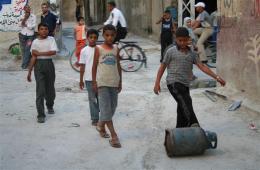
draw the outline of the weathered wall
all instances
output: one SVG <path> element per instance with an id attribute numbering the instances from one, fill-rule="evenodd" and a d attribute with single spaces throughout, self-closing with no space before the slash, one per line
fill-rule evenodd
<path id="1" fill-rule="evenodd" d="M 160 38 L 158 38 L 160 34 L 160 25 L 155 25 L 156 21 L 161 17 L 165 7 L 171 4 L 171 0 L 157 1 L 159 0 L 130 0 L 132 1 L 124 0 L 116 0 L 117 5 L 119 9 L 121 9 L 125 16 L 129 27 L 130 31 L 143 36 L 148 36 L 154 40 L 158 40 Z"/>
<path id="2" fill-rule="evenodd" d="M 14 42 L 18 42 L 18 37 L 17 32 L 19 31 L 18 22 L 21 16 L 21 12 L 25 4 L 27 3 L 31 6 L 33 14 L 37 15 L 37 20 L 39 23 L 41 10 L 40 5 L 42 3 L 47 1 L 44 0 L 10 0 L 9 3 L 4 4 L 2 5 L 2 9 L 0 11 L 0 22 L 2 22 L 0 25 L 0 49 L 2 53 L 4 49 L 5 51 L 9 46 L 8 42 L 10 41 L 10 44 Z M 10 24 L 12 25 L 8 25 L 8 23 Z M 2 23 L 4 22 L 5 24 Z"/>
<path id="3" fill-rule="evenodd" d="M 227 86 L 238 90 L 243 91 L 246 96 L 254 100 L 259 100 L 260 96 L 260 0 L 219 0 L 218 8 L 219 8 L 221 16 L 221 28 L 218 39 L 218 51 L 217 68 L 218 73 L 224 77 L 227 81 Z"/>

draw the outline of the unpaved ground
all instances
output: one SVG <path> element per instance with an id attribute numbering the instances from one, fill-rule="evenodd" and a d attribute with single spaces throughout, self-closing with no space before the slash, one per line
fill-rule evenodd
<path id="1" fill-rule="evenodd" d="M 168 92 L 164 81 L 162 93 L 158 96 L 154 95 L 152 91 L 158 65 L 159 51 L 153 49 L 147 52 L 148 62 L 148 68 L 134 73 L 123 73 L 123 89 L 119 96 L 119 102 L 116 114 L 114 118 L 116 128 L 122 144 L 122 149 L 114 149 L 109 146 L 108 140 L 100 138 L 94 127 L 91 126 L 88 103 L 87 93 L 78 89 L 79 74 L 73 71 L 70 67 L 67 60 L 56 60 L 56 83 L 57 97 L 55 103 L 56 114 L 52 116 L 48 115 L 46 123 L 40 125 L 36 121 L 35 96 L 35 81 L 29 83 L 25 81 L 27 71 L 1 71 L 0 86 L 0 132 L 1 136 L 0 145 L 0 170 L 32 170 L 37 169 L 65 170 L 106 169 L 117 170 L 128 169 L 133 170 L 137 169 L 180 170 L 210 170 L 221 170 L 225 169 L 232 170 L 257 170 L 260 166 L 260 131 L 248 129 L 251 120 L 260 129 L 260 115 L 243 107 L 234 112 L 228 112 L 227 109 L 231 102 L 220 99 L 214 103 L 202 94 L 205 89 L 191 90 L 193 101 L 194 109 L 203 128 L 217 133 L 219 142 L 217 150 L 207 150 L 204 155 L 200 156 L 173 158 L 168 158 L 163 145 L 164 139 L 164 129 L 175 127 L 176 117 L 176 103 Z"/>

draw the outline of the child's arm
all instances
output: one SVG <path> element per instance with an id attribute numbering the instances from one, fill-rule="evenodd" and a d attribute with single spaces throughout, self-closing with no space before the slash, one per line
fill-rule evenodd
<path id="1" fill-rule="evenodd" d="M 56 55 L 56 51 L 50 51 L 44 52 L 40 52 L 36 50 L 32 50 L 32 55 L 39 56 L 51 56 Z"/>
<path id="2" fill-rule="evenodd" d="M 32 55 L 29 66 L 29 68 L 27 76 L 27 81 L 30 82 L 31 82 L 31 73 L 34 66 L 36 62 L 37 58 L 37 56 L 33 55 Z"/>
<path id="3" fill-rule="evenodd" d="M 99 58 L 99 54 L 98 47 L 96 47 L 95 50 L 94 58 L 93 62 L 92 71 L 92 86 L 94 91 L 97 92 L 98 88 L 97 90 L 97 84 L 96 79 L 97 69 Z"/>
<path id="4" fill-rule="evenodd" d="M 160 90 L 161 92 L 160 85 L 161 77 L 163 76 L 164 72 L 167 67 L 167 65 L 165 64 L 161 64 L 157 74 L 157 76 L 154 87 L 154 93 L 158 95 L 159 95 Z"/>
<path id="5" fill-rule="evenodd" d="M 75 41 L 76 39 L 76 28 L 74 28 L 74 35 L 73 33 L 74 36 Z"/>
<path id="6" fill-rule="evenodd" d="M 81 90 L 83 90 L 84 86 L 83 75 L 84 77 L 85 68 L 85 64 L 80 64 L 80 81 L 79 85 Z"/>
<path id="7" fill-rule="evenodd" d="M 197 64 L 196 64 L 200 70 L 207 74 L 218 81 L 221 85 L 221 86 L 225 86 L 226 83 L 225 80 L 224 80 L 219 76 L 217 75 L 210 69 L 205 65 L 199 61 L 198 62 Z"/>
<path id="8" fill-rule="evenodd" d="M 160 19 L 160 20 L 157 21 L 156 24 L 160 24 L 162 22 L 163 18 L 162 16 Z"/>
<path id="9" fill-rule="evenodd" d="M 120 63 L 119 49 L 118 48 L 117 59 L 117 65 L 118 71 L 120 78 L 118 90 L 119 94 L 120 93 L 122 89 L 122 71 Z"/>

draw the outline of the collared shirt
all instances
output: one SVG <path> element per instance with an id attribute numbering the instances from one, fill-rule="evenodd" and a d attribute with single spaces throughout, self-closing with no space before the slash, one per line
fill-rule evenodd
<path id="1" fill-rule="evenodd" d="M 35 15 L 31 13 L 29 17 L 25 22 L 25 25 L 27 26 L 22 26 L 22 21 L 19 22 L 19 26 L 22 28 L 20 32 L 22 35 L 31 36 L 35 35 L 34 34 L 34 30 L 36 25 L 36 17 Z M 21 18 L 24 18 L 24 14 L 23 17 Z"/>
<path id="2" fill-rule="evenodd" d="M 197 64 L 199 60 L 198 56 L 196 52 L 190 49 L 187 53 L 185 53 L 179 50 L 177 46 L 172 46 L 174 47 L 170 47 L 165 53 L 163 63 L 167 65 L 167 78 L 166 76 L 167 83 L 168 85 L 177 82 L 181 83 L 188 87 L 189 87 L 190 82 L 193 74 L 192 75 L 193 64 Z"/>
<path id="3" fill-rule="evenodd" d="M 58 24 L 58 17 L 49 11 L 48 10 L 48 14 L 46 15 L 41 15 L 41 23 L 44 23 L 48 25 L 49 31 L 49 35 L 52 36 L 53 36 L 54 31 L 56 27 L 56 24 Z"/>
<path id="4" fill-rule="evenodd" d="M 114 8 L 110 13 L 110 15 L 108 19 L 104 24 L 105 25 L 111 24 L 116 27 L 117 27 L 119 21 L 119 23 L 120 23 L 122 27 L 127 27 L 126 21 L 125 18 L 120 10 L 116 8 Z"/>

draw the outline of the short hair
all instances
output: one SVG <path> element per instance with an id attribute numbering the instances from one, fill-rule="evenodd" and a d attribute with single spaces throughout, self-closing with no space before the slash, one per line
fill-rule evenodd
<path id="1" fill-rule="evenodd" d="M 165 10 L 164 13 L 169 13 L 170 14 L 171 13 L 170 10 Z"/>
<path id="2" fill-rule="evenodd" d="M 45 27 L 50 28 L 47 26 L 49 25 L 45 23 L 42 23 L 38 24 L 38 29 L 39 31 L 40 27 Z"/>
<path id="3" fill-rule="evenodd" d="M 49 4 L 45 2 L 41 4 L 41 6 L 45 6 L 44 5 L 48 7 L 49 7 Z"/>
<path id="4" fill-rule="evenodd" d="M 98 39 L 99 34 L 97 30 L 95 29 L 89 29 L 87 32 L 87 37 L 88 37 L 92 34 L 98 35 L 97 36 Z"/>
<path id="5" fill-rule="evenodd" d="M 116 7 L 116 3 L 113 1 L 109 1 L 108 4 L 114 7 Z"/>
<path id="6" fill-rule="evenodd" d="M 176 37 L 189 37 L 189 30 L 188 32 L 187 28 L 183 27 L 179 27 L 178 29 L 177 27 L 176 33 Z"/>
<path id="7" fill-rule="evenodd" d="M 104 35 L 105 31 L 109 31 L 107 30 L 112 31 L 116 32 L 116 28 L 111 24 L 107 24 L 109 25 L 105 25 L 103 28 L 103 33 Z"/>
<path id="8" fill-rule="evenodd" d="M 84 17 L 80 16 L 78 17 L 77 18 L 78 23 L 81 19 L 84 20 Z"/>

